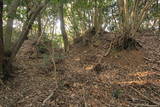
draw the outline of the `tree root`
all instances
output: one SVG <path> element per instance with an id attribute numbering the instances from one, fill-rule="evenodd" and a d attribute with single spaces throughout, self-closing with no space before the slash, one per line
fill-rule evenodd
<path id="1" fill-rule="evenodd" d="M 134 49 L 138 50 L 139 48 L 143 48 L 142 47 L 139 42 L 138 42 L 134 39 L 128 36 L 118 36 L 120 37 L 115 38 L 112 45 L 112 48 L 118 50 L 134 50 Z"/>

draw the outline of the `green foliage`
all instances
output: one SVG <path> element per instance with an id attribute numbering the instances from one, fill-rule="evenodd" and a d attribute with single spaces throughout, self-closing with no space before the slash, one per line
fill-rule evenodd
<path id="1" fill-rule="evenodd" d="M 49 54 L 48 51 L 47 46 L 43 44 L 38 44 L 37 47 L 38 52 L 42 53 L 43 54 Z"/>
<path id="2" fill-rule="evenodd" d="M 123 92 L 124 94 L 123 90 L 119 89 L 115 89 L 117 90 L 113 90 L 112 95 L 113 97 L 117 99 L 121 96 L 122 96 Z"/>
<path id="3" fill-rule="evenodd" d="M 122 16 L 119 15 L 119 9 L 117 5 L 117 0 L 67 0 L 48 0 L 49 2 L 47 6 L 41 12 L 42 30 L 46 38 L 42 40 L 45 41 L 51 40 L 53 33 L 53 32 L 49 30 L 56 29 L 55 25 L 57 26 L 55 23 L 57 20 L 59 4 L 61 2 L 63 2 L 64 6 L 64 15 L 67 33 L 69 36 L 70 40 L 72 40 L 72 38 L 75 38 L 86 30 L 92 27 L 93 27 L 94 21 L 95 8 L 102 9 L 98 13 L 102 12 L 101 21 L 102 19 L 102 25 L 107 24 L 107 29 L 110 31 L 115 31 L 118 29 L 117 24 L 115 21 L 116 19 L 117 23 L 121 18 Z M 34 6 L 30 8 L 32 8 L 38 6 L 44 0 L 21 0 L 20 6 L 18 8 L 15 16 L 11 16 L 9 17 L 14 17 L 15 20 L 20 22 L 23 25 L 27 15 L 27 5 L 31 3 Z M 157 4 L 156 1 L 153 6 L 148 13 L 146 18 L 145 19 L 146 22 L 153 21 L 159 18 L 160 16 L 160 3 Z M 54 38 L 52 41 L 54 48 L 63 48 L 63 43 L 62 36 L 56 32 L 55 31 Z M 4 0 L 4 5 L 5 3 L 4 10 L 4 15 L 3 17 L 4 21 L 4 25 L 6 24 L 8 8 L 13 0 Z M 17 27 L 16 30 L 14 28 L 13 34 L 12 41 L 16 41 L 19 36 L 21 29 Z M 32 29 L 34 32 L 34 36 L 35 38 L 37 34 L 38 24 L 36 20 L 34 24 L 33 23 Z M 138 12 L 144 6 L 145 2 L 146 1 L 141 1 L 141 4 L 137 7 L 139 8 Z M 40 51 L 46 51 L 46 46 L 41 45 L 39 48 Z M 129 2 L 129 6 L 132 6 L 133 1 L 132 0 L 128 0 Z M 46 26 L 45 23 L 48 21 L 46 20 L 49 20 Z M 158 25 L 157 23 L 156 26 Z"/>
<path id="4" fill-rule="evenodd" d="M 27 14 L 26 16 L 27 10 L 24 8 L 18 8 L 16 14 L 15 19 L 16 19 L 22 22 L 25 20 L 26 20 L 26 18 Z"/>
<path id="5" fill-rule="evenodd" d="M 4 0 L 3 3 L 4 1 L 4 5 L 10 5 L 13 0 Z"/>
<path id="6" fill-rule="evenodd" d="M 55 35 L 55 37 L 52 41 L 52 44 L 54 48 L 62 48 L 63 40 L 62 39 L 62 35 Z"/>

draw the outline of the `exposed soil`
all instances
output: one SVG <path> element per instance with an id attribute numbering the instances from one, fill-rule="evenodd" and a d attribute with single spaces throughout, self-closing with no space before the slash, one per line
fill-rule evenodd
<path id="1" fill-rule="evenodd" d="M 141 44 L 143 48 L 139 50 L 122 51 L 118 52 L 113 50 L 107 57 L 103 57 L 109 47 L 110 40 L 112 34 L 108 33 L 101 37 L 95 42 L 88 46 L 83 46 L 83 47 L 78 44 L 74 44 L 74 46 L 71 46 L 71 51 L 69 56 L 63 61 L 57 64 L 57 72 L 55 73 L 42 64 L 44 62 L 42 58 L 31 58 L 29 53 L 31 41 L 29 40 L 26 41 L 20 51 L 15 62 L 16 69 L 14 78 L 6 82 L 6 86 L 0 86 L 0 107 L 42 107 L 43 104 L 46 107 L 148 107 L 146 106 L 160 107 L 160 41 L 160 37 L 154 36 L 142 36 L 135 39 Z M 44 104 L 44 101 L 50 94 L 51 96 Z M 102 59 L 100 63 L 99 64 L 99 59 Z"/>

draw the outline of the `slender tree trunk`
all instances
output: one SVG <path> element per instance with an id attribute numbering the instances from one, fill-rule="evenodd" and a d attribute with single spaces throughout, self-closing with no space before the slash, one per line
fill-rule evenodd
<path id="1" fill-rule="evenodd" d="M 94 25 L 96 32 L 96 33 L 100 32 L 100 31 L 102 28 L 103 21 L 102 8 L 100 6 L 100 2 L 97 0 L 93 1 L 95 2 L 94 13 Z"/>
<path id="2" fill-rule="evenodd" d="M 0 0 L 0 79 L 4 78 L 3 77 L 3 63 L 4 53 L 3 40 L 3 19 L 2 21 L 3 13 L 3 0 Z"/>
<path id="3" fill-rule="evenodd" d="M 159 34 L 160 32 L 160 17 L 158 22 L 159 24 Z"/>
<path id="4" fill-rule="evenodd" d="M 98 13 L 97 0 L 93 1 L 95 2 L 94 13 L 94 23 L 93 21 L 94 25 L 96 32 L 98 31 Z"/>
<path id="5" fill-rule="evenodd" d="M 4 39 L 5 53 L 6 54 L 8 55 L 6 56 L 10 56 L 11 54 L 11 41 L 12 35 L 13 25 L 13 21 L 16 15 L 16 13 L 20 0 L 13 0 L 10 6 L 8 7 L 10 7 L 8 13 L 8 15 L 7 18 L 8 16 L 7 23 L 5 32 L 4 36 L 5 34 Z"/>
<path id="6" fill-rule="evenodd" d="M 157 0 L 157 9 L 159 13 L 159 7 L 160 9 L 159 4 L 159 0 Z M 160 16 L 159 18 L 159 22 L 158 20 L 159 27 L 159 31 L 158 31 L 160 34 Z"/>
<path id="7" fill-rule="evenodd" d="M 55 54 L 54 45 L 52 41 L 51 46 L 51 57 L 53 65 L 54 69 L 53 67 L 54 71 L 55 73 L 56 71 L 56 67 L 55 58 Z M 54 40 L 55 32 L 55 25 L 54 27 L 55 23 L 53 23 L 53 28 L 51 32 L 52 36 L 52 40 Z"/>
<path id="8" fill-rule="evenodd" d="M 39 15 L 37 21 L 38 19 L 38 37 L 40 37 L 42 32 L 42 28 L 41 25 L 42 27 L 41 20 L 41 15 Z"/>
<path id="9" fill-rule="evenodd" d="M 60 20 L 61 24 L 60 22 L 62 37 L 63 35 L 64 47 L 66 54 L 69 50 L 69 43 L 67 34 L 65 28 L 64 16 L 63 11 L 63 4 L 62 0 L 60 0 L 59 9 L 59 16 Z"/>

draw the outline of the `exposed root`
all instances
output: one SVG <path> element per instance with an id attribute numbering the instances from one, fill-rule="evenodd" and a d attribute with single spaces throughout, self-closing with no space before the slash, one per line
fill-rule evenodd
<path id="1" fill-rule="evenodd" d="M 133 49 L 139 50 L 137 49 L 141 48 L 143 47 L 138 43 L 140 42 L 138 42 L 134 39 L 128 36 L 120 36 L 116 38 L 115 38 L 113 42 L 112 48 L 118 50 L 135 50 Z"/>

